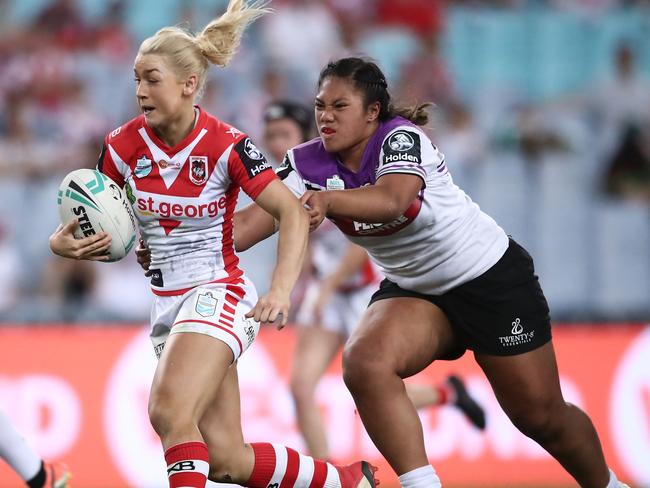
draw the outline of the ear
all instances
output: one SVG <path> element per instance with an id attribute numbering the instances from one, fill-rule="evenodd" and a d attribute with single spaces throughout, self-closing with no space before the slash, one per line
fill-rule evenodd
<path id="1" fill-rule="evenodd" d="M 377 101 L 370 104 L 367 109 L 367 122 L 371 123 L 377 120 L 379 116 L 381 105 L 380 107 L 380 102 Z"/>
<path id="2" fill-rule="evenodd" d="M 191 96 L 195 94 L 198 88 L 198 76 L 192 73 L 185 81 L 183 85 L 183 95 L 187 96 Z"/>

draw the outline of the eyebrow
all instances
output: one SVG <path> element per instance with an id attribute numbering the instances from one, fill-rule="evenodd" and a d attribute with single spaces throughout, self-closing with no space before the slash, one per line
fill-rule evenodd
<path id="1" fill-rule="evenodd" d="M 341 102 L 348 102 L 347 98 L 343 97 L 345 98 L 340 98 L 336 99 L 330 103 L 335 104 Z M 315 97 L 315 102 L 325 103 L 321 98 L 317 97 Z"/>
<path id="2" fill-rule="evenodd" d="M 144 75 L 149 74 L 155 71 L 156 71 L 160 73 L 162 72 L 156 68 L 151 68 L 143 71 L 143 73 Z M 134 73 L 138 74 L 137 73 L 137 71 L 134 67 Z"/>

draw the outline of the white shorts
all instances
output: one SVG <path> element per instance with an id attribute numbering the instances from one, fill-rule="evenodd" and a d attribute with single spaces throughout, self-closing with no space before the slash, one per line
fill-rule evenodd
<path id="1" fill-rule="evenodd" d="M 330 301 L 323 309 L 320 320 L 315 319 L 313 309 L 319 295 L 319 281 L 311 281 L 308 286 L 301 304 L 297 313 L 296 320 L 299 326 L 308 326 L 317 325 L 325 329 L 339 334 L 347 339 L 355 329 L 373 294 L 377 290 L 378 284 L 374 282 L 356 290 L 344 293 L 340 292 L 332 294 Z"/>
<path id="2" fill-rule="evenodd" d="M 245 279 L 244 283 L 236 285 L 221 283 L 214 283 L 197 286 L 182 295 L 172 296 L 156 296 L 151 311 L 151 327 L 150 336 L 156 355 L 160 357 L 169 334 L 187 332 L 206 334 L 227 344 L 233 352 L 234 360 L 238 359 L 253 342 L 259 331 L 260 324 L 253 319 L 246 318 L 245 314 L 254 307 L 258 299 L 256 290 L 249 280 Z"/>

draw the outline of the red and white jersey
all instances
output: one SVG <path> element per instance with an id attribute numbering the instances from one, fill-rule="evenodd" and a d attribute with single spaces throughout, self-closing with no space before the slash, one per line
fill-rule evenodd
<path id="1" fill-rule="evenodd" d="M 243 274 L 233 246 L 233 216 L 240 187 L 254 200 L 276 176 L 267 160 L 244 133 L 199 109 L 198 120 L 194 129 L 176 147 L 167 147 L 147 125 L 142 115 L 111 132 L 106 138 L 97 168 L 120 185 L 125 185 L 143 238 L 151 251 L 151 287 L 157 295 L 179 295 L 198 285 L 211 282 L 241 283 Z"/>

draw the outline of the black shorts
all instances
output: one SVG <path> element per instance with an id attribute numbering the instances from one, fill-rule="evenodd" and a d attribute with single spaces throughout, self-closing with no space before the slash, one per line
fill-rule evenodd
<path id="1" fill-rule="evenodd" d="M 521 354 L 538 348 L 551 340 L 551 327 L 548 305 L 534 271 L 533 260 L 526 250 L 510 238 L 508 249 L 496 264 L 480 276 L 441 295 L 428 295 L 403 289 L 388 279 L 382 280 L 379 290 L 371 297 L 370 304 L 379 300 L 396 297 L 412 297 L 424 299 L 439 307 L 445 313 L 462 348 L 493 355 L 504 356 Z M 452 359 L 463 354 L 459 354 L 439 359 Z"/>

